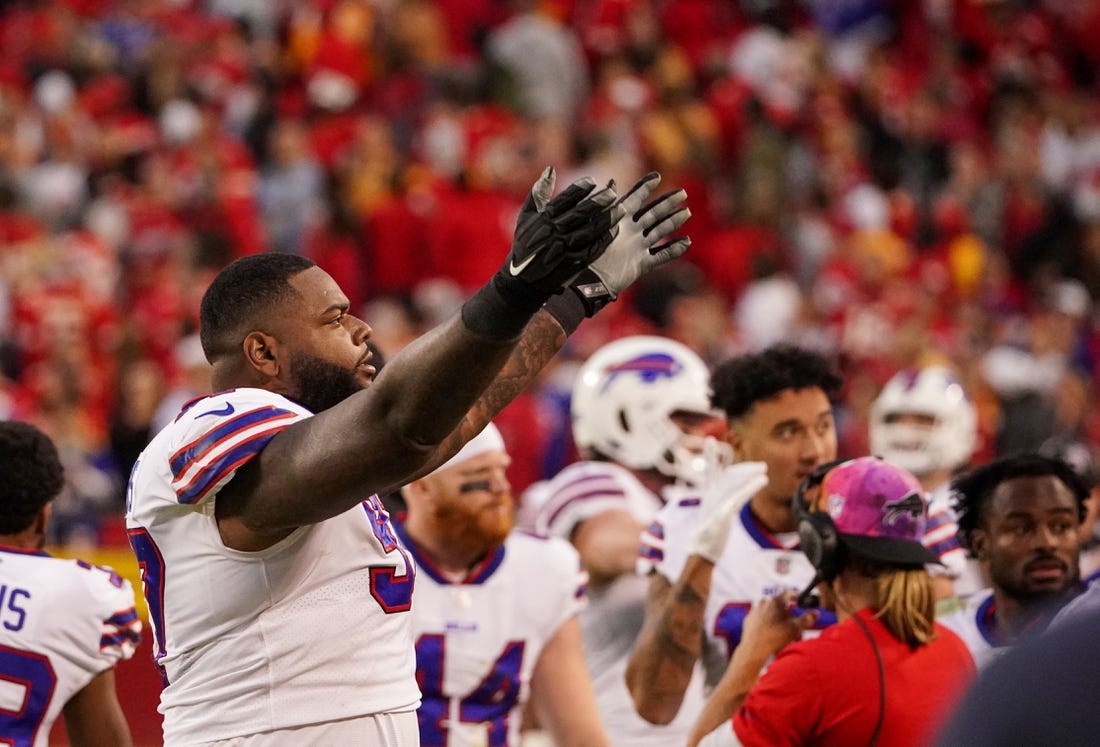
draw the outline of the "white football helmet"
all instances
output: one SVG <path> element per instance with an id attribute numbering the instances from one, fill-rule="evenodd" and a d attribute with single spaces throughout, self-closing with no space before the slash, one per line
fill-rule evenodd
<path id="1" fill-rule="evenodd" d="M 683 344 L 659 336 L 632 336 L 613 341 L 596 351 L 579 369 L 572 391 L 571 410 L 574 441 L 580 450 L 593 450 L 629 468 L 654 469 L 675 480 L 695 485 L 702 481 L 704 468 L 701 452 L 702 438 L 685 434 L 671 418 L 672 413 L 681 412 L 722 417 L 722 413 L 711 407 L 709 399 L 709 369 L 701 358 Z"/>
<path id="2" fill-rule="evenodd" d="M 977 440 L 977 414 L 974 406 L 959 380 L 949 368 L 941 365 L 932 365 L 921 368 L 901 370 L 889 380 L 871 406 L 869 433 L 870 448 L 872 453 L 919 476 L 943 469 L 953 469 L 968 463 L 975 449 Z M 935 418 L 931 427 L 902 422 L 891 422 L 893 417 L 902 414 L 918 414 Z"/>

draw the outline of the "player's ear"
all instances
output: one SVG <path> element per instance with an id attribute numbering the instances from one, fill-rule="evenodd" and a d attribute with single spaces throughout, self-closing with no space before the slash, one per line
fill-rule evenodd
<path id="1" fill-rule="evenodd" d="M 272 336 L 260 331 L 254 331 L 245 336 L 243 343 L 243 351 L 246 359 L 251 366 L 269 378 L 275 378 L 278 374 L 280 369 L 277 346 L 277 341 Z"/>
<path id="2" fill-rule="evenodd" d="M 980 528 L 975 528 L 969 534 L 968 540 L 966 544 L 974 557 L 980 561 L 987 560 L 987 554 L 988 538 L 986 532 Z"/>
<path id="3" fill-rule="evenodd" d="M 47 530 L 52 512 L 52 501 L 46 504 L 35 518 L 33 523 L 33 527 L 35 534 L 42 537 L 46 536 Z"/>
<path id="4" fill-rule="evenodd" d="M 733 452 L 735 462 L 743 461 L 745 457 L 743 451 L 744 440 L 743 436 L 735 422 L 731 421 L 728 425 L 725 434 L 725 440 L 730 446 Z"/>

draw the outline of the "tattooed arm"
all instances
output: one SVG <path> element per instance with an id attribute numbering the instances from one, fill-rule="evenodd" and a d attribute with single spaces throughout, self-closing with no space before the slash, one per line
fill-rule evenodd
<path id="1" fill-rule="evenodd" d="M 441 445 L 428 465 L 420 472 L 419 476 L 429 473 L 456 453 L 462 445 L 475 436 L 510 402 L 536 379 L 542 369 L 565 344 L 567 336 L 561 325 L 554 316 L 544 310 L 539 310 L 527 325 L 519 341 L 501 370 L 467 414 L 459 425 Z"/>
<path id="2" fill-rule="evenodd" d="M 626 672 L 626 681 L 639 715 L 653 724 L 668 724 L 678 713 L 695 665 L 701 654 L 704 637 L 704 612 L 710 588 L 714 564 L 698 555 L 690 555 L 678 580 L 674 585 L 658 573 L 651 574 L 643 628 L 629 660 Z"/>

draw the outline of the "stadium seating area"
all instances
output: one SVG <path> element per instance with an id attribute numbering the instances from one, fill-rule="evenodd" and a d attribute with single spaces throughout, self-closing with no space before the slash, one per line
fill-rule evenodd
<path id="1" fill-rule="evenodd" d="M 564 182 L 584 173 L 625 185 L 653 168 L 690 193 L 692 249 L 680 265 L 649 279 L 579 332 L 555 368 L 499 421 L 514 456 L 516 492 L 571 458 L 564 398 L 575 363 L 613 336 L 650 330 L 682 340 L 712 361 L 783 338 L 839 353 L 849 382 L 838 412 L 844 454 L 866 452 L 866 407 L 886 378 L 906 365 L 937 358 L 954 364 L 978 402 L 984 439 L 980 458 L 1057 439 L 1093 448 L 1100 426 L 1093 412 L 1100 351 L 1093 302 L 1100 294 L 1100 1 L 982 0 L 620 0 L 517 2 L 498 0 L 7 0 L 0 7 L 0 416 L 32 420 L 50 434 L 65 454 L 70 484 L 55 508 L 56 542 L 82 546 L 116 543 L 127 470 L 163 414 L 157 409 L 202 389 L 194 338 L 198 300 L 214 271 L 236 256 L 267 250 L 307 253 L 338 279 L 388 355 L 451 311 L 494 270 L 506 251 L 518 204 L 544 165 L 555 164 Z"/>

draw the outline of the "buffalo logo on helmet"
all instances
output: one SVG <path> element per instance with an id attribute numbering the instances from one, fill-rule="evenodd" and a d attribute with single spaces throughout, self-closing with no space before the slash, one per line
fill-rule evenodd
<path id="1" fill-rule="evenodd" d="M 683 364 L 667 353 L 650 353 L 633 358 L 605 369 L 606 377 L 601 391 L 606 390 L 618 376 L 630 374 L 636 375 L 645 383 L 651 383 L 663 378 L 671 379 L 678 375 L 683 368 Z"/>

